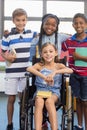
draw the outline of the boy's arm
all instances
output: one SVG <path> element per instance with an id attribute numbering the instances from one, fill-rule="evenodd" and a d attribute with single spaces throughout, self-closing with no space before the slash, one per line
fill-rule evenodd
<path id="1" fill-rule="evenodd" d="M 5 51 L 1 50 L 1 55 L 6 61 L 13 62 L 16 58 L 16 54 Z"/>
<path id="2" fill-rule="evenodd" d="M 79 54 L 76 52 L 73 53 L 74 60 L 81 60 L 87 62 L 87 56 L 83 56 Z"/>
<path id="3" fill-rule="evenodd" d="M 1 55 L 6 61 L 7 59 L 7 51 L 1 50 Z"/>

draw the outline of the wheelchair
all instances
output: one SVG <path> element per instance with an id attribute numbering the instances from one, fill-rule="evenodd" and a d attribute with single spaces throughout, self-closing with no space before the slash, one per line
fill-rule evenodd
<path id="1" fill-rule="evenodd" d="M 26 73 L 25 75 L 26 79 L 26 87 L 24 91 L 22 93 L 22 97 L 20 103 L 20 111 L 19 109 L 20 113 L 19 116 L 20 130 L 34 130 L 33 125 L 34 127 L 34 119 L 33 121 L 34 113 L 34 101 L 33 96 L 36 90 L 36 88 L 34 84 L 35 80 L 35 76 L 30 73 Z M 57 112 L 60 108 L 62 112 L 61 123 L 61 130 L 73 130 L 74 118 L 73 101 L 73 97 L 71 89 L 71 85 L 70 87 L 69 84 L 68 84 L 66 79 L 68 78 L 69 80 L 69 75 L 63 74 L 62 77 L 61 93 L 61 97 L 59 102 L 58 103 L 57 105 L 56 103 L 56 110 Z M 44 119 L 43 123 L 47 122 L 48 121 L 49 123 L 49 118 L 45 112 L 43 110 L 43 115 Z M 34 56 L 33 60 L 33 64 L 40 61 L 40 58 L 35 58 Z M 60 62 L 66 65 L 66 57 L 65 57 L 58 62 Z"/>

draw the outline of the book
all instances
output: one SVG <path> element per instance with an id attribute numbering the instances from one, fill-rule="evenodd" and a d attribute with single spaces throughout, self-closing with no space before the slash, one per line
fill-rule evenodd
<path id="1" fill-rule="evenodd" d="M 16 52 L 14 48 L 11 48 L 9 53 L 17 55 L 16 54 Z M 8 61 L 6 61 L 6 65 L 9 67 L 12 63 Z"/>
<path id="2" fill-rule="evenodd" d="M 11 54 L 15 54 L 16 56 L 16 52 L 14 48 L 11 48 L 10 52 Z"/>
<path id="3" fill-rule="evenodd" d="M 52 94 L 52 92 L 48 91 L 38 91 L 37 94 L 37 96 L 42 96 L 40 97 L 46 98 L 50 97 Z"/>
<path id="4" fill-rule="evenodd" d="M 87 47 L 78 47 L 78 49 L 77 47 L 75 51 L 79 54 L 83 56 L 87 56 Z M 87 67 L 87 62 L 80 60 L 76 60 L 75 62 L 75 66 L 82 66 Z"/>

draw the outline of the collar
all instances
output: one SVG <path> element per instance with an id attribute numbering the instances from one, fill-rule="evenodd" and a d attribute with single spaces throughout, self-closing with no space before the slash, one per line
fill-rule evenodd
<path id="1" fill-rule="evenodd" d="M 19 33 L 15 27 L 11 29 L 11 33 L 14 34 L 19 34 Z M 29 33 L 31 33 L 31 30 L 26 30 L 24 29 L 22 33 L 24 34 Z"/>
<path id="2" fill-rule="evenodd" d="M 87 37 L 85 37 L 85 38 L 81 40 L 77 40 L 76 35 L 75 33 L 71 38 L 71 40 L 73 40 L 79 42 L 87 42 Z"/>

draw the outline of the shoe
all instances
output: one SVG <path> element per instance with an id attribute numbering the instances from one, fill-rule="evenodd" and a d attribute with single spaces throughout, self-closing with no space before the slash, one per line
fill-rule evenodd
<path id="1" fill-rule="evenodd" d="M 83 130 L 83 128 L 80 128 L 77 126 L 72 127 L 75 129 L 73 130 Z"/>
<path id="2" fill-rule="evenodd" d="M 48 125 L 46 121 L 42 126 L 42 130 L 48 130 Z"/>
<path id="3" fill-rule="evenodd" d="M 7 125 L 7 129 L 5 130 L 13 130 L 13 123 Z"/>

